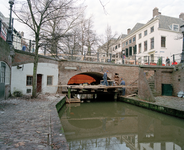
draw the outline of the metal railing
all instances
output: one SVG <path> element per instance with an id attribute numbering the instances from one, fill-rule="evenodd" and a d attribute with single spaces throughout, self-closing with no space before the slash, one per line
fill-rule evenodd
<path id="1" fill-rule="evenodd" d="M 170 58 L 170 62 L 168 65 L 166 62 L 166 57 L 154 55 L 154 57 L 152 57 L 149 55 L 142 55 L 138 54 L 127 57 L 124 56 L 126 55 L 119 55 L 111 53 L 110 54 L 109 52 L 107 57 L 107 53 L 94 52 L 88 53 L 84 53 L 82 56 L 79 51 L 77 52 L 74 50 L 69 51 L 71 52 L 63 53 L 59 53 L 57 52 L 56 54 L 46 53 L 44 47 L 43 47 L 42 51 L 38 54 L 52 57 L 56 57 L 59 59 L 75 60 L 80 61 L 100 62 L 105 62 L 119 64 L 141 65 L 150 65 L 169 66 L 173 65 L 173 62 L 176 61 L 178 65 L 181 61 L 181 53 L 176 54 L 172 54 L 169 58 Z M 23 51 L 31 52 L 29 53 L 34 53 L 34 43 L 32 43 L 30 47 L 26 46 L 26 49 Z M 23 50 L 23 49 L 24 48 L 20 49 L 18 50 Z"/>

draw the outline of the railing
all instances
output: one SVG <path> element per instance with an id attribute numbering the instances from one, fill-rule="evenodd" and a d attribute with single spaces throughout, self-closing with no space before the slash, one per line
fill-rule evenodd
<path id="1" fill-rule="evenodd" d="M 168 65 L 166 62 L 166 57 L 154 55 L 154 57 L 152 57 L 149 55 L 141 55 L 137 54 L 137 55 L 130 56 L 127 58 L 124 56 L 126 55 L 118 56 L 115 54 L 110 53 L 109 52 L 108 57 L 106 53 L 98 53 L 100 52 L 95 53 L 80 55 L 79 53 L 77 54 L 73 53 L 73 50 L 71 53 L 67 53 L 49 54 L 43 53 L 43 51 L 42 51 L 38 54 L 48 56 L 55 57 L 59 59 L 75 60 L 80 61 L 100 62 L 105 62 L 118 64 L 122 64 L 139 65 L 154 65 L 165 66 L 169 66 L 173 65 L 173 62 L 176 61 L 178 65 L 181 61 L 181 53 L 176 54 L 172 54 L 169 58 L 170 58 L 170 62 Z M 31 52 L 34 53 L 34 51 Z"/>

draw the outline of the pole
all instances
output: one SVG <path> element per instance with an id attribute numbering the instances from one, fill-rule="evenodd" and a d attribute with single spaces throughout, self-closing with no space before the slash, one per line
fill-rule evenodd
<path id="1" fill-rule="evenodd" d="M 175 55 L 173 53 L 173 63 L 175 60 Z"/>
<path id="2" fill-rule="evenodd" d="M 72 61 L 73 59 L 73 48 L 72 50 Z"/>
<path id="3" fill-rule="evenodd" d="M 29 52 L 31 52 L 31 40 L 29 40 Z"/>
<path id="4" fill-rule="evenodd" d="M 122 52 L 122 64 L 124 64 L 124 56 Z"/>
<path id="5" fill-rule="evenodd" d="M 136 54 L 135 56 L 135 66 L 136 64 Z"/>
<path id="6" fill-rule="evenodd" d="M 46 55 L 46 43 L 44 46 L 44 55 Z"/>
<path id="7" fill-rule="evenodd" d="M 184 32 L 182 32 L 183 34 L 183 47 L 181 57 L 181 62 L 179 63 L 184 63 Z"/>
<path id="8" fill-rule="evenodd" d="M 12 20 L 12 9 L 14 2 L 15 1 L 9 1 L 10 7 L 10 12 L 9 25 L 7 32 L 7 37 L 6 42 L 10 45 L 12 45 L 12 28 L 11 24 Z"/>
<path id="9" fill-rule="evenodd" d="M 68 89 L 68 99 L 72 98 L 71 97 L 71 86 L 69 86 Z"/>
<path id="10" fill-rule="evenodd" d="M 148 58 L 148 66 L 150 64 L 149 59 L 149 55 Z"/>
<path id="11" fill-rule="evenodd" d="M 97 60 L 99 63 L 99 52 L 97 52 Z"/>

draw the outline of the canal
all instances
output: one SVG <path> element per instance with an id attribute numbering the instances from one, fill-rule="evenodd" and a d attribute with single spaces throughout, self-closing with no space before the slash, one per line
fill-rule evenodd
<path id="1" fill-rule="evenodd" d="M 184 150 L 184 120 L 145 109 L 121 102 L 92 102 L 90 103 L 86 103 L 66 104 L 63 108 L 59 113 L 61 121 L 70 150 Z"/>

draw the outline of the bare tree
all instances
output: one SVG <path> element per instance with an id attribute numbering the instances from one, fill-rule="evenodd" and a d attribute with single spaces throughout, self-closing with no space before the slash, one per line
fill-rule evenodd
<path id="1" fill-rule="evenodd" d="M 116 45 L 116 43 L 118 39 L 116 37 L 117 34 L 115 33 L 116 34 L 112 34 L 112 31 L 110 26 L 108 24 L 107 27 L 105 31 L 104 39 L 101 43 L 103 44 L 99 47 L 98 51 L 101 53 L 106 53 L 107 58 L 108 57 L 110 52 L 111 52 L 111 49 L 110 49 L 115 43 Z"/>
<path id="2" fill-rule="evenodd" d="M 99 43 L 96 32 L 95 31 L 93 28 L 93 20 L 92 16 L 86 19 L 84 17 L 84 15 L 81 19 L 80 27 L 80 31 L 81 33 L 79 37 L 80 42 L 81 46 L 81 54 L 85 55 L 83 54 L 85 53 L 89 56 L 90 56 L 93 54 L 91 53 L 96 54 L 96 51 L 98 43 Z"/>
<path id="3" fill-rule="evenodd" d="M 45 31 L 44 29 L 47 28 L 49 22 L 53 21 L 54 22 L 57 20 L 62 19 L 65 15 L 65 11 L 72 8 L 74 1 L 75 0 L 28 0 L 21 3 L 20 7 L 19 6 L 20 3 L 17 3 L 18 7 L 14 7 L 18 9 L 14 11 L 15 14 L 18 18 L 20 22 L 25 24 L 26 25 L 33 31 L 35 38 L 35 54 L 34 58 L 33 77 L 33 81 L 32 88 L 33 86 L 32 94 L 32 98 L 36 97 L 37 89 L 37 74 L 38 56 L 38 52 L 40 45 L 41 38 L 44 35 Z M 55 37 L 55 35 L 53 36 L 56 40 L 55 42 L 57 43 L 57 33 Z M 56 30 L 54 31 L 57 31 L 57 27 Z M 59 13 L 56 12 L 61 12 Z"/>

